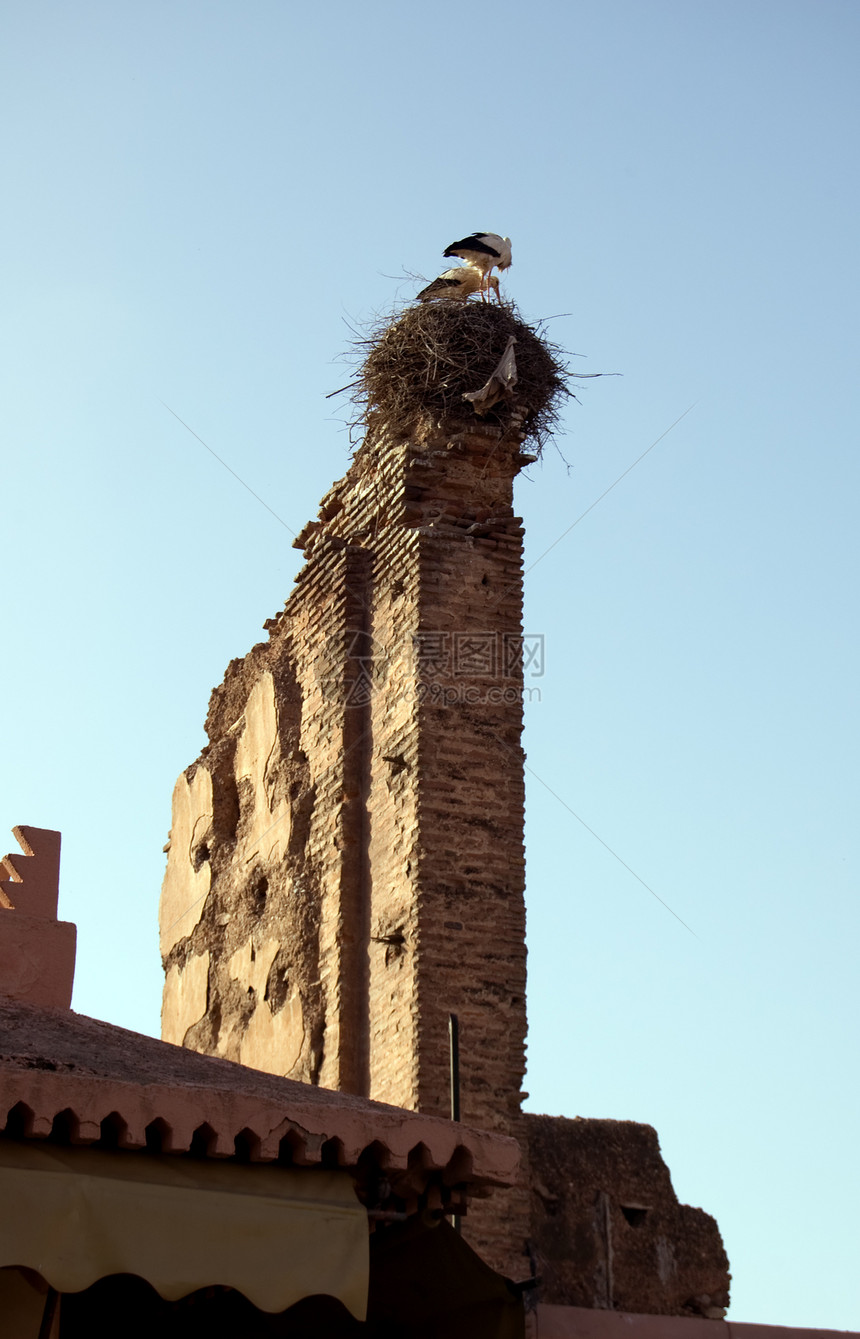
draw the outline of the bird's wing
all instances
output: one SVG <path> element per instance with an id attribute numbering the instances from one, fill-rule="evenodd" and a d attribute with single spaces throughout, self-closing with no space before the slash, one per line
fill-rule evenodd
<path id="1" fill-rule="evenodd" d="M 452 272 L 447 272 L 436 279 L 424 289 L 417 294 L 417 300 L 425 301 L 446 295 L 452 295 L 463 287 L 464 281 L 462 277 L 452 277 Z"/>
<path id="2" fill-rule="evenodd" d="M 502 252 L 492 245 L 493 240 L 501 241 L 493 234 L 476 233 L 450 245 L 443 253 L 444 257 L 455 256 L 463 257 L 467 254 L 499 258 Z"/>

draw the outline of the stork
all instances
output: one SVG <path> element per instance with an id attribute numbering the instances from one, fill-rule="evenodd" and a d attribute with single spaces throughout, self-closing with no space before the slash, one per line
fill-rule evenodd
<path id="1" fill-rule="evenodd" d="M 509 268 L 512 263 L 511 239 L 496 234 L 476 232 L 463 239 L 448 246 L 442 255 L 446 257 L 457 256 L 476 269 L 487 279 L 487 287 L 482 286 L 482 299 L 490 284 L 490 277 L 494 268 L 501 270 Z M 501 303 L 497 282 L 493 287 Z"/>
<path id="2" fill-rule="evenodd" d="M 475 292 L 481 291 L 482 295 L 491 286 L 498 296 L 498 279 L 494 276 L 485 275 L 474 265 L 465 265 L 447 270 L 420 292 L 416 298 L 421 303 L 436 299 L 449 299 L 465 301 Z"/>

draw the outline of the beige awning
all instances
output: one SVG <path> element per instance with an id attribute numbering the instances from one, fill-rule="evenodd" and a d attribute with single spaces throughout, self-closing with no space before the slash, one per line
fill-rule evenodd
<path id="1" fill-rule="evenodd" d="M 261 1310 L 278 1313 L 304 1297 L 320 1293 L 337 1297 L 359 1321 L 365 1318 L 368 1282 L 368 1233 L 366 1216 L 347 1173 L 217 1162 L 0 1140 L 0 1266 L 25 1266 L 37 1271 L 58 1292 L 76 1292 L 109 1275 L 126 1272 L 144 1278 L 166 1300 L 175 1300 L 205 1286 L 222 1285 L 237 1289 Z"/>

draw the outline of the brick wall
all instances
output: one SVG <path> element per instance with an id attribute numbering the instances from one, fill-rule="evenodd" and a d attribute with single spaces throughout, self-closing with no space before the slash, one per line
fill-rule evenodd
<path id="1" fill-rule="evenodd" d="M 279 1073 L 443 1116 L 450 1111 L 448 1016 L 459 1015 L 463 1120 L 518 1136 L 526 1027 L 521 658 L 522 530 L 512 506 L 513 480 L 523 462 L 518 439 L 480 428 L 458 433 L 429 429 L 406 440 L 381 435 L 367 442 L 299 538 L 307 559 L 283 612 L 267 624 L 270 639 L 230 665 L 206 719 L 210 744 L 178 782 L 161 912 L 165 983 L 163 1031 L 170 1040 Z M 528 1194 L 526 1187 L 472 1206 L 463 1230 L 490 1262 L 518 1278 L 527 1276 Z"/>

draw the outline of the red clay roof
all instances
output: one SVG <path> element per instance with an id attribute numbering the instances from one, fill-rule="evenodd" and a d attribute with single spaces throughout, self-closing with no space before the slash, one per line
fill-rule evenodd
<path id="1" fill-rule="evenodd" d="M 0 1127 L 27 1137 L 48 1137 L 58 1117 L 72 1143 L 94 1143 L 107 1134 L 121 1148 L 135 1149 L 158 1143 L 165 1153 L 196 1149 L 212 1157 L 234 1157 L 239 1150 L 256 1161 L 275 1161 L 287 1148 L 294 1164 L 356 1167 L 364 1154 L 384 1170 L 395 1194 L 408 1198 L 422 1192 L 430 1178 L 480 1194 L 491 1186 L 510 1185 L 515 1179 L 520 1150 L 514 1140 L 451 1122 L 259 1072 L 225 1060 L 213 1058 L 65 1010 L 0 998 Z"/>

